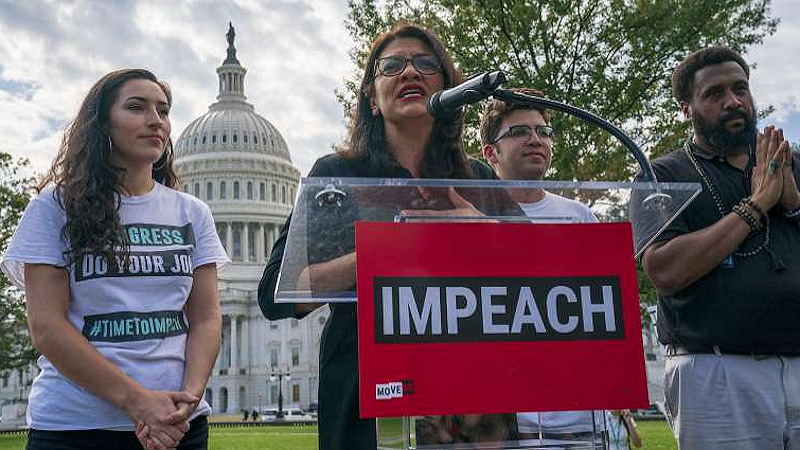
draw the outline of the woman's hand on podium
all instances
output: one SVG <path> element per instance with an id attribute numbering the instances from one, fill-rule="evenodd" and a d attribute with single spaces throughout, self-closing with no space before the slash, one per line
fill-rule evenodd
<path id="1" fill-rule="evenodd" d="M 412 220 L 417 221 L 447 221 L 448 217 L 466 218 L 475 217 L 475 220 L 467 219 L 463 222 L 496 222 L 485 219 L 485 215 L 471 203 L 465 199 L 456 191 L 454 187 L 448 187 L 447 194 L 449 200 L 452 204 L 454 208 L 441 210 L 435 209 L 412 209 L 402 210 L 400 214 L 403 217 L 408 217 Z M 420 193 L 426 198 L 426 191 L 420 187 Z"/>

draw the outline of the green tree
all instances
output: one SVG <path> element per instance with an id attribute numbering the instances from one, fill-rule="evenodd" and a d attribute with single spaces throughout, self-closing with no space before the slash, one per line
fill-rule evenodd
<path id="1" fill-rule="evenodd" d="M 27 323 L 23 293 L 14 287 L 5 275 L 0 272 L 0 374 L 12 369 L 25 367 L 37 357 L 27 333 Z M 34 180 L 30 177 L 23 176 L 21 172 L 29 163 L 25 160 L 14 161 L 10 155 L 0 151 L 0 254 L 4 252 L 27 205 Z"/>
<path id="2" fill-rule="evenodd" d="M 356 43 L 350 55 L 362 69 L 371 40 L 399 19 L 419 23 L 437 31 L 465 75 L 501 68 L 511 76 L 506 87 L 529 86 L 542 90 L 551 98 L 591 111 L 619 126 L 651 155 L 658 155 L 675 148 L 688 134 L 689 125 L 680 116 L 671 95 L 671 73 L 676 64 L 691 51 L 714 44 L 722 44 L 742 52 L 775 31 L 778 20 L 770 17 L 770 0 L 424 0 L 349 0 L 349 14 L 345 25 Z M 558 113 L 552 122 L 559 133 L 549 178 L 564 180 L 628 180 L 636 170 L 635 161 L 614 138 L 596 127 Z M 467 143 L 472 154 L 478 151 L 477 127 L 480 108 L 472 106 L 467 113 Z M 349 114 L 359 78 L 355 75 L 338 94 Z"/>

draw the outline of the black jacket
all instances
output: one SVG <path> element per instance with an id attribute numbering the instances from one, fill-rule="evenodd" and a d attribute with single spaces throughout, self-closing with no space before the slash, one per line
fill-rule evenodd
<path id="1" fill-rule="evenodd" d="M 376 432 L 375 421 L 360 419 L 358 411 L 358 380 L 356 303 L 337 303 L 330 304 L 331 314 L 322 333 L 320 353 L 319 418 L 319 432 L 320 450 L 351 450 L 376 448 Z M 329 260 L 354 251 L 354 232 L 352 223 L 365 212 L 346 207 L 334 216 L 320 214 L 307 224 L 309 236 L 313 236 L 316 228 L 326 230 L 325 239 L 316 243 L 308 243 L 308 264 Z M 295 313 L 293 304 L 274 303 L 274 292 L 285 248 L 291 215 L 287 220 L 273 248 L 258 289 L 259 304 L 265 316 L 270 320 L 304 316 Z M 399 166 L 393 167 L 379 173 L 371 172 L 359 161 L 334 154 L 318 159 L 308 177 L 412 178 L 410 172 Z M 486 214 L 494 215 L 518 211 L 516 204 L 503 194 L 466 190 L 458 191 Z M 472 170 L 476 179 L 497 179 L 494 173 L 487 165 L 472 159 Z M 442 208 L 452 207 L 443 203 Z"/>

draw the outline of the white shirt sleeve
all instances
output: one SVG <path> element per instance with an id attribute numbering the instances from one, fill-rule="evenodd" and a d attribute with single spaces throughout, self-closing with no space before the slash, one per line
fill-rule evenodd
<path id="1" fill-rule="evenodd" d="M 56 200 L 54 190 L 47 189 L 31 200 L 25 211 L 5 252 L 0 259 L 0 268 L 11 281 L 20 289 L 24 289 L 24 267 L 26 263 L 35 264 L 48 264 L 65 268 L 68 264 L 68 260 L 64 253 L 68 247 L 68 243 L 62 235 L 62 230 L 66 222 L 66 214 Z"/>
<path id="2" fill-rule="evenodd" d="M 598 222 L 598 219 L 591 210 L 589 207 L 584 204 L 581 203 L 582 208 L 583 206 L 584 212 L 584 219 L 586 223 L 589 223 Z"/>
<path id="3" fill-rule="evenodd" d="M 215 263 L 218 270 L 231 261 L 227 254 L 219 239 L 210 209 L 206 204 L 197 202 L 201 205 L 198 212 L 198 220 L 193 224 L 195 236 L 195 253 L 193 257 L 193 269 L 206 264 Z"/>

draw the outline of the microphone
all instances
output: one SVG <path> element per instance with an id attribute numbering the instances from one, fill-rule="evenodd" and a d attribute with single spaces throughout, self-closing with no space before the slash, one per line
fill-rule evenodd
<path id="1" fill-rule="evenodd" d="M 445 118 L 451 117 L 465 105 L 475 103 L 488 97 L 503 83 L 507 81 L 505 73 L 499 70 L 494 72 L 481 73 L 454 87 L 436 92 L 430 97 L 427 107 L 428 113 L 434 117 Z"/>

